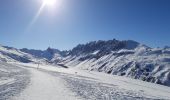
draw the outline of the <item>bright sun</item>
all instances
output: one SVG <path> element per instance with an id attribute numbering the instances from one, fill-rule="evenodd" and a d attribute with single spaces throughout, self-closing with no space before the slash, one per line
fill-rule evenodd
<path id="1" fill-rule="evenodd" d="M 56 0 L 43 0 L 43 4 L 47 6 L 55 6 L 56 2 Z"/>

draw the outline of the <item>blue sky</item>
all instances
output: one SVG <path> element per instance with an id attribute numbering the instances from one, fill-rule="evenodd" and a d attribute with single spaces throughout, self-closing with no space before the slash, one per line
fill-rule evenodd
<path id="1" fill-rule="evenodd" d="M 44 7 L 40 14 L 34 23 L 30 25 L 30 24 L 40 8 L 42 4 L 42 0 L 0 0 L 0 44 L 14 47 L 21 48 L 45 49 L 50 46 L 51 47 L 61 49 L 61 50 L 70 49 L 80 43 L 84 43 L 95 40 L 107 40 L 115 38 L 121 40 L 129 40 L 127 39 L 135 40 L 144 44 L 148 45 L 152 47 L 162 47 L 170 44 L 170 0 L 62 0 L 61 6 L 56 8 L 48 7 Z"/>

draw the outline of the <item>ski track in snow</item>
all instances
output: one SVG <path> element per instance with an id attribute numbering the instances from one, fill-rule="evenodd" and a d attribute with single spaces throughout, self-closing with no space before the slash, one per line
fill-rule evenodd
<path id="1" fill-rule="evenodd" d="M 79 98 L 75 96 L 74 95 L 71 91 L 64 86 L 62 79 L 53 76 L 48 74 L 48 73 L 43 72 L 36 69 L 29 68 L 30 71 L 32 75 L 31 76 L 31 82 L 27 89 L 26 89 L 18 96 L 11 100 L 78 100 Z"/>
<path id="2" fill-rule="evenodd" d="M 0 73 L 1 74 L 3 75 L 3 79 L 1 76 L 0 78 L 0 100 L 165 100 L 158 97 L 160 96 L 155 97 L 147 95 L 144 91 L 127 90 L 119 87 L 117 84 L 111 84 L 103 81 L 103 82 L 94 77 L 90 77 L 87 75 L 81 76 L 82 72 L 73 73 L 75 72 L 67 73 L 60 71 L 62 70 L 61 68 L 59 72 L 57 71 L 52 71 L 44 69 L 39 69 L 26 67 L 20 66 L 22 67 L 17 67 L 10 64 L 2 65 L 2 63 L 0 68 L 5 74 Z M 1 81 L 1 80 L 6 79 L 6 81 Z M 88 72 L 92 75 L 93 73 Z"/>

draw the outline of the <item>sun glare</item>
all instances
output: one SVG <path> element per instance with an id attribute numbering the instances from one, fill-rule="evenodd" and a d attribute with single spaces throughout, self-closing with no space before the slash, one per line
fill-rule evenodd
<path id="1" fill-rule="evenodd" d="M 46 6 L 55 6 L 56 2 L 56 0 L 43 0 L 43 4 Z"/>

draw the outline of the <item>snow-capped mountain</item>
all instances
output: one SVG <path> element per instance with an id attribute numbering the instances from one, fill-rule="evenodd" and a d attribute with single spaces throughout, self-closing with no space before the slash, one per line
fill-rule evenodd
<path id="1" fill-rule="evenodd" d="M 162 85 L 170 86 L 170 48 L 166 46 L 165 48 L 151 48 L 147 46 L 131 40 L 123 41 L 121 41 L 113 39 L 114 40 L 102 41 L 102 40 L 90 42 L 86 44 L 80 44 L 71 50 L 69 51 L 61 51 L 57 49 L 49 48 L 46 50 L 41 50 L 25 49 L 27 48 L 21 49 L 17 49 L 9 47 L 1 46 L 0 49 L 0 59 L 4 61 L 17 61 L 26 63 L 31 62 L 38 62 L 36 61 L 46 62 L 54 64 L 58 64 L 63 65 L 68 67 L 72 67 L 85 70 L 102 72 L 110 74 L 122 76 L 129 77 L 159 84 L 164 84 Z"/>
<path id="2" fill-rule="evenodd" d="M 28 63 L 34 61 L 34 58 L 30 55 L 26 53 L 22 52 L 19 50 L 15 48 L 4 46 L 0 46 L 0 61 L 9 62 L 13 62 L 20 61 L 18 62 Z"/>
<path id="3" fill-rule="evenodd" d="M 79 45 L 71 50 L 67 56 L 62 59 L 59 63 L 63 64 L 67 66 L 83 69 L 91 71 L 95 71 L 104 72 L 110 74 L 124 76 L 142 80 L 145 81 L 161 84 L 165 85 L 170 86 L 170 49 L 168 48 L 160 49 L 162 48 L 154 48 L 154 49 L 136 42 L 134 41 L 120 41 L 113 39 L 115 40 L 104 41 L 100 41 L 90 42 L 84 45 Z"/>
<path id="4" fill-rule="evenodd" d="M 56 53 L 60 54 L 61 51 L 57 50 L 59 49 L 54 49 L 49 47 L 45 50 L 40 50 L 28 49 L 26 48 L 20 49 L 20 51 L 30 54 L 37 58 L 45 58 L 50 61 L 51 60 L 54 58 L 55 54 L 58 54 Z"/>
<path id="5" fill-rule="evenodd" d="M 56 62 L 54 63 L 61 61 L 63 57 L 65 57 L 67 55 L 68 51 L 60 51 L 60 50 L 48 47 L 46 50 L 37 50 L 24 48 L 19 50 L 25 53 L 27 53 L 31 55 L 35 58 L 39 60 L 42 64 L 44 62 L 47 63 L 52 63 Z"/>

